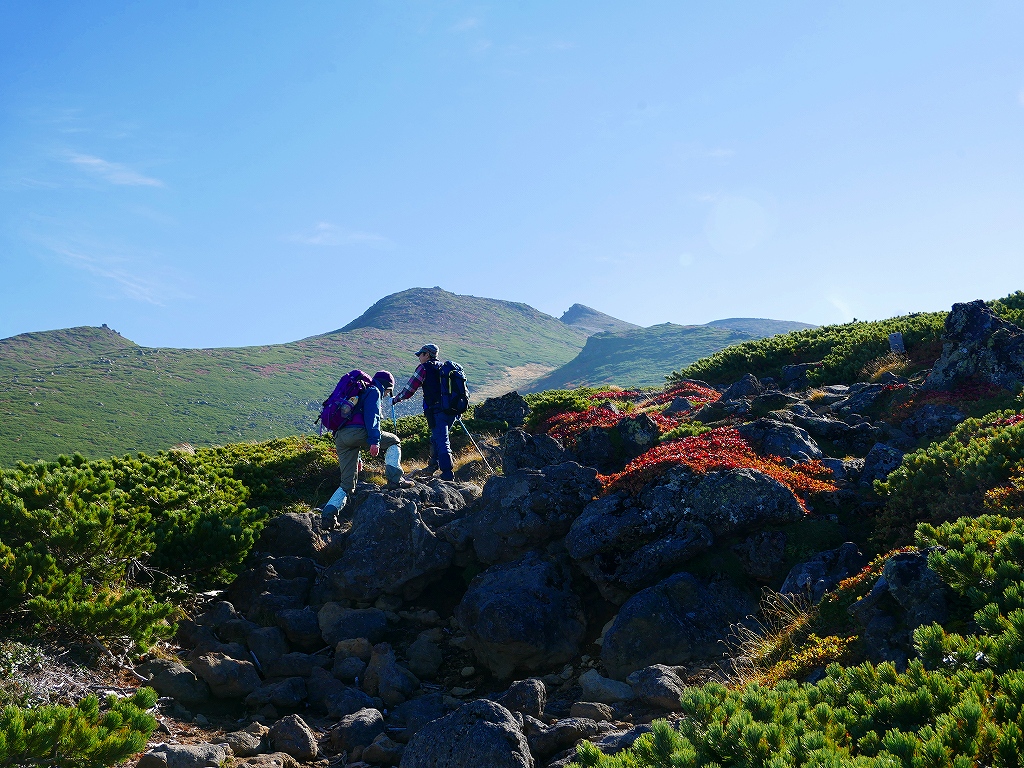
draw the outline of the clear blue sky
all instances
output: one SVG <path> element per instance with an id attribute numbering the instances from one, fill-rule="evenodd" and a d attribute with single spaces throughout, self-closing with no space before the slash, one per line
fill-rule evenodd
<path id="1" fill-rule="evenodd" d="M 577 301 L 636 323 L 698 323 L 729 316 L 760 316 L 823 323 L 947 308 L 954 301 L 997 297 L 1024 287 L 1024 3 L 852 2 L 695 3 L 689 2 L 31 2 L 0 0 L 0 335 L 104 322 L 141 344 L 168 346 L 221 346 L 287 341 L 341 327 L 383 295 L 417 285 L 520 301 L 557 315 Z"/>

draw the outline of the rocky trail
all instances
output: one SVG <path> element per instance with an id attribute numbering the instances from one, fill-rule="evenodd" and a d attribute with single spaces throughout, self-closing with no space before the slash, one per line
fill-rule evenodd
<path id="1" fill-rule="evenodd" d="M 180 624 L 177 637 L 134 668 L 135 677 L 158 691 L 161 725 L 138 767 L 269 766 L 568 766 L 582 738 L 610 754 L 630 746 L 658 718 L 673 717 L 685 687 L 736 672 L 736 627 L 756 633 L 761 592 L 766 586 L 812 605 L 869 564 L 865 524 L 880 506 L 871 484 L 898 466 L 905 452 L 944 435 L 967 417 L 962 404 L 930 395 L 964 383 L 1000 388 L 1024 383 L 1021 332 L 976 303 L 956 306 L 947 321 L 944 353 L 932 370 L 907 378 L 890 373 L 852 385 L 808 386 L 808 365 L 789 366 L 779 382 L 749 375 L 721 389 L 694 380 L 680 383 L 653 405 L 650 393 L 610 392 L 582 415 L 549 419 L 544 430 L 521 429 L 528 408 L 514 392 L 479 407 L 512 426 L 502 439 L 502 471 L 481 485 L 433 480 L 393 492 L 362 483 L 339 529 L 324 530 L 316 513 L 288 513 L 269 520 L 244 573 Z M 947 617 L 946 594 L 925 553 L 907 551 L 886 558 L 882 578 L 852 612 L 868 659 L 907 665 L 913 629 Z M 659 445 L 659 436 L 681 424 L 691 433 Z M 800 679 L 818 679 L 825 664 L 802 671 Z"/>

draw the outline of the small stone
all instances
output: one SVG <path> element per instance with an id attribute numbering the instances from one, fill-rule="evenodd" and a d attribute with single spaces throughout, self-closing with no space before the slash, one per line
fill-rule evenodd
<path id="1" fill-rule="evenodd" d="M 601 676 L 596 670 L 592 669 L 580 676 L 579 683 L 582 689 L 584 698 L 589 701 L 613 704 L 633 698 L 633 688 L 628 684 Z"/>
<path id="2" fill-rule="evenodd" d="M 196 724 L 204 727 L 210 724 L 210 720 L 201 713 L 194 716 L 194 721 Z"/>
<path id="3" fill-rule="evenodd" d="M 455 687 L 451 689 L 451 694 L 456 697 L 463 697 L 473 693 L 476 689 L 474 688 Z"/>
<path id="4" fill-rule="evenodd" d="M 614 718 L 614 712 L 611 706 L 607 704 L 598 702 L 574 702 L 570 708 L 570 717 L 577 718 L 585 718 L 597 721 L 612 721 Z"/>
<path id="5" fill-rule="evenodd" d="M 466 666 L 461 669 L 460 673 L 462 677 L 467 678 L 472 676 L 476 673 L 475 667 L 471 666 Z"/>

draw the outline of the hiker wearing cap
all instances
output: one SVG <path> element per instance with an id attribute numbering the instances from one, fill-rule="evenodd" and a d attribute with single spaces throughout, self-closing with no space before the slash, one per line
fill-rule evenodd
<path id="1" fill-rule="evenodd" d="M 404 388 L 393 399 L 394 404 L 412 397 L 419 388 L 423 388 L 423 409 L 431 434 L 431 448 L 441 472 L 441 480 L 454 480 L 453 463 L 450 445 L 449 430 L 455 419 L 441 410 L 441 365 L 437 360 L 439 349 L 435 344 L 425 344 L 416 354 L 420 363 Z"/>
<path id="2" fill-rule="evenodd" d="M 367 449 L 372 457 L 383 453 L 388 488 L 411 487 L 414 483 L 404 479 L 401 464 L 400 439 L 394 434 L 381 430 L 381 403 L 393 392 L 394 378 L 389 371 L 378 371 L 363 394 L 349 422 L 334 433 L 340 469 L 341 483 L 336 493 L 322 510 L 323 522 L 327 528 L 333 527 L 338 512 L 345 504 L 348 496 L 355 491 L 360 450 Z"/>

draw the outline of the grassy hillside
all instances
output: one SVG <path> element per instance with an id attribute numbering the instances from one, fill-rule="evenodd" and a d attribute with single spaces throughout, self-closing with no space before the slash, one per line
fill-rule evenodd
<path id="1" fill-rule="evenodd" d="M 185 441 L 197 446 L 266 439 L 309 432 L 320 405 L 342 372 L 357 366 L 372 372 L 382 367 L 393 371 L 399 380 L 411 374 L 416 362 L 412 353 L 428 340 L 440 344 L 443 355 L 462 362 L 474 387 L 498 380 L 508 369 L 528 365 L 558 367 L 573 358 L 583 346 L 586 333 L 522 304 L 452 294 L 440 289 L 414 289 L 383 298 L 359 319 L 338 331 L 285 344 L 255 347 L 210 349 L 157 349 L 141 347 L 107 329 L 86 327 L 19 335 L 0 342 L 0 466 L 11 466 L 17 460 L 49 459 L 77 451 L 90 458 L 167 448 Z"/>
<path id="2" fill-rule="evenodd" d="M 587 339 L 586 345 L 576 358 L 534 383 L 530 391 L 573 388 L 578 386 L 616 383 L 620 385 L 660 385 L 674 369 L 710 355 L 727 346 L 751 339 L 749 335 L 737 331 L 709 326 L 683 326 L 667 323 L 646 328 L 633 329 L 622 332 L 597 334 Z"/>
<path id="3" fill-rule="evenodd" d="M 603 332 L 617 332 L 640 328 L 640 326 L 621 320 L 578 303 L 568 309 L 560 318 L 562 322 L 592 334 Z"/>
<path id="4" fill-rule="evenodd" d="M 586 345 L 576 358 L 534 383 L 529 390 L 535 392 L 550 389 L 572 388 L 585 385 L 616 384 L 638 386 L 661 385 L 674 370 L 711 355 L 729 346 L 775 334 L 814 327 L 800 322 L 753 318 L 733 318 L 696 326 L 683 326 L 667 323 L 646 328 L 634 327 L 610 333 L 600 333 L 587 339 Z"/>

